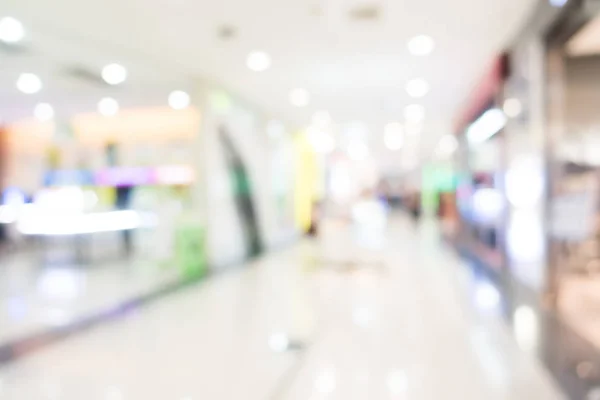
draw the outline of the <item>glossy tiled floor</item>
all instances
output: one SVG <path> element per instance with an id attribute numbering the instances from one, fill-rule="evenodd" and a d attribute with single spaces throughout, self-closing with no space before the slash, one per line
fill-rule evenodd
<path id="1" fill-rule="evenodd" d="M 282 252 L 273 254 L 245 268 L 219 276 L 162 299 L 125 317 L 42 350 L 0 370 L 0 399 L 15 400 L 54 399 L 75 400 L 138 400 L 242 399 L 246 400 L 383 399 L 431 400 L 436 399 L 478 400 L 559 399 L 564 398 L 538 362 L 531 356 L 520 351 L 504 322 L 496 314 L 494 293 L 479 287 L 457 258 L 437 241 L 435 228 L 427 225 L 417 230 L 402 218 L 392 221 L 385 252 L 361 251 L 341 226 L 326 230 L 332 234 L 324 244 L 304 242 Z M 359 256 L 364 262 L 353 262 Z"/>
<path id="2" fill-rule="evenodd" d="M 179 279 L 177 272 L 172 268 L 161 268 L 155 263 L 139 259 L 106 262 L 101 265 L 83 265 L 73 262 L 61 262 L 51 265 L 37 254 L 25 254 L 21 253 L 2 257 L 0 269 L 0 345 L 12 341 L 55 327 L 60 327 L 87 315 L 101 312 L 114 307 L 124 300 L 145 294 Z"/>

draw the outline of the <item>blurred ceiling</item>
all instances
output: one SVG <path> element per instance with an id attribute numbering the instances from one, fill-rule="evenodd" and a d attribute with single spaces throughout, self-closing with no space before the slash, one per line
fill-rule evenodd
<path id="1" fill-rule="evenodd" d="M 27 29 L 27 37 L 22 51 L 1 51 L 0 106 L 17 114 L 33 97 L 60 104 L 67 109 L 93 109 L 98 97 L 108 94 L 121 97 L 125 103 L 163 102 L 170 90 L 187 85 L 192 77 L 203 77 L 222 84 L 280 117 L 299 124 L 306 123 L 316 110 L 328 110 L 335 120 L 343 122 L 362 120 L 377 128 L 390 121 L 403 119 L 403 108 L 410 103 L 424 104 L 427 116 L 424 136 L 432 140 L 447 132 L 473 85 L 496 53 L 501 50 L 525 19 L 536 0 L 219 0 L 112 0 L 94 1 L 68 0 L 5 0 L 0 6 L 0 16 L 11 15 L 21 20 Z M 103 65 L 115 61 L 127 66 L 130 78 L 122 88 L 109 88 L 91 79 L 78 77 L 91 71 L 97 73 Z M 44 79 L 46 91 L 26 98 L 13 87 L 19 72 L 37 72 Z M 432 36 L 436 48 L 430 56 L 418 57 L 410 54 L 406 44 L 411 37 L 422 34 Z M 257 74 L 246 67 L 246 56 L 255 49 L 270 53 L 273 63 L 269 70 Z M 406 82 L 414 78 L 425 78 L 432 89 L 423 99 L 412 100 L 405 91 Z M 292 106 L 287 98 L 290 90 L 297 87 L 306 88 L 311 94 L 311 104 L 303 109 Z M 73 74 L 72 69 L 84 69 L 85 73 Z"/>

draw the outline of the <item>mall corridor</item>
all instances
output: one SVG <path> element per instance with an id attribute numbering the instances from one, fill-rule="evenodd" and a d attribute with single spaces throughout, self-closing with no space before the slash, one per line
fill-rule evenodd
<path id="1" fill-rule="evenodd" d="M 497 299 L 490 287 L 486 287 L 440 238 L 438 228 L 432 220 L 416 226 L 404 215 L 395 215 L 389 224 L 384 252 L 366 252 L 356 245 L 346 223 L 330 221 L 318 241 L 307 239 L 155 300 L 92 329 L 80 333 L 28 355 L 0 369 L 0 399 L 5 400 L 46 399 L 59 400 L 120 400 L 137 399 L 154 400 L 243 399 L 248 400 L 353 399 L 467 400 L 564 399 L 547 373 L 533 356 L 520 350 L 499 313 Z"/>
<path id="2" fill-rule="evenodd" d="M 600 400 L 600 0 L 0 0 L 0 400 Z"/>

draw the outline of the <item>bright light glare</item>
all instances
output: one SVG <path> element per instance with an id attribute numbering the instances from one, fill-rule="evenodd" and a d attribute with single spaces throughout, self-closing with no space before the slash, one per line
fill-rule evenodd
<path id="1" fill-rule="evenodd" d="M 310 96 L 309 92 L 305 89 L 300 88 L 296 88 L 291 91 L 289 97 L 291 104 L 297 107 L 305 107 L 309 105 L 310 101 Z"/>
<path id="2" fill-rule="evenodd" d="M 119 111 L 119 103 L 113 98 L 108 97 L 102 99 L 98 104 L 98 111 L 101 115 L 106 116 L 115 116 Z"/>
<path id="3" fill-rule="evenodd" d="M 405 372 L 400 370 L 395 370 L 390 373 L 387 378 L 387 384 L 389 392 L 394 395 L 398 395 L 398 396 L 403 394 L 407 392 L 408 386 L 408 379 Z"/>
<path id="4" fill-rule="evenodd" d="M 357 140 L 353 140 L 348 146 L 347 151 L 348 155 L 352 160 L 357 161 L 361 161 L 366 159 L 369 155 L 369 149 L 367 145 L 363 141 Z"/>
<path id="5" fill-rule="evenodd" d="M 407 106 L 404 110 L 404 116 L 407 121 L 411 123 L 418 123 L 423 121 L 425 117 L 425 109 L 422 105 L 418 104 L 412 104 Z"/>
<path id="6" fill-rule="evenodd" d="M 0 41 L 11 44 L 16 43 L 22 40 L 25 35 L 25 31 L 22 23 L 18 20 L 12 17 L 5 17 L 0 20 Z"/>
<path id="7" fill-rule="evenodd" d="M 190 106 L 191 100 L 190 95 L 184 91 L 178 90 L 171 92 L 169 96 L 168 101 L 170 107 L 176 110 L 181 110 L 186 108 Z"/>
<path id="8" fill-rule="evenodd" d="M 276 333 L 272 335 L 271 335 L 269 339 L 269 346 L 273 351 L 278 352 L 282 352 L 286 351 L 289 347 L 289 340 L 287 336 L 285 334 L 281 333 Z"/>
<path id="9" fill-rule="evenodd" d="M 43 122 L 45 122 L 53 119 L 55 114 L 53 107 L 50 104 L 46 103 L 41 103 L 37 104 L 34 110 L 34 114 L 37 119 Z"/>
<path id="10" fill-rule="evenodd" d="M 261 72 L 266 70 L 270 68 L 271 64 L 271 57 L 266 52 L 260 51 L 252 51 L 248 56 L 246 62 L 248 68 L 253 71 L 257 72 Z"/>
<path id="11" fill-rule="evenodd" d="M 542 162 L 535 158 L 527 158 L 523 157 L 514 161 L 509 167 L 505 177 L 505 188 L 507 198 L 512 205 L 517 208 L 528 208 L 535 207 L 542 198 L 544 190 L 544 174 Z"/>
<path id="12" fill-rule="evenodd" d="M 555 7 L 559 7 L 559 8 L 564 6 L 567 4 L 568 0 L 549 0 L 550 4 Z"/>
<path id="13" fill-rule="evenodd" d="M 127 71 L 125 67 L 121 65 L 116 63 L 111 64 L 107 65 L 103 68 L 102 73 L 102 77 L 105 82 L 111 85 L 118 85 L 124 82 L 127 78 Z"/>
<path id="14" fill-rule="evenodd" d="M 532 351 L 536 349 L 538 345 L 539 327 L 537 316 L 534 310 L 528 306 L 520 306 L 515 311 L 513 321 L 514 334 L 518 344 L 525 351 Z"/>
<path id="15" fill-rule="evenodd" d="M 37 192 L 34 199 L 34 207 L 28 207 L 28 210 L 33 209 L 42 209 L 46 210 L 50 213 L 63 212 L 75 213 L 83 211 L 85 206 L 84 192 L 80 187 L 72 186 L 67 186 L 56 189 L 44 189 Z"/>
<path id="16" fill-rule="evenodd" d="M 51 299 L 71 300 L 77 298 L 83 288 L 85 283 L 82 275 L 75 270 L 67 269 L 50 269 L 41 273 L 37 283 L 37 288 L 38 292 Z"/>
<path id="17" fill-rule="evenodd" d="M 404 131 L 402 125 L 397 122 L 387 124 L 384 130 L 384 143 L 389 150 L 395 151 L 401 149 L 403 145 L 404 141 Z"/>
<path id="18" fill-rule="evenodd" d="M 37 75 L 30 73 L 22 73 L 19 77 L 16 84 L 17 88 L 22 92 L 26 94 L 33 94 L 38 92 L 42 89 L 43 85 L 41 79 Z"/>
<path id="19" fill-rule="evenodd" d="M 534 210 L 520 209 L 514 210 L 510 218 L 507 231 L 507 249 L 509 257 L 514 263 L 516 267 L 523 264 L 527 264 L 527 272 L 528 276 L 533 277 L 532 281 L 538 280 L 535 276 L 538 272 L 540 268 L 533 268 L 532 263 L 539 263 L 545 252 L 545 236 L 542 218 Z"/>
<path id="20" fill-rule="evenodd" d="M 52 236 L 71 235 L 128 230 L 135 229 L 145 225 L 154 225 L 154 218 L 144 218 L 139 212 L 128 210 L 82 214 L 67 214 L 43 212 L 42 210 L 32 210 L 20 217 L 17 223 L 17 230 L 24 235 L 43 235 Z"/>
<path id="21" fill-rule="evenodd" d="M 487 222 L 493 222 L 498 220 L 501 216 L 504 205 L 504 199 L 502 194 L 499 190 L 492 188 L 482 188 L 475 191 L 472 196 L 472 207 L 473 213 L 479 220 Z"/>
<path id="22" fill-rule="evenodd" d="M 482 281 L 484 282 L 479 281 L 476 283 L 475 296 L 475 301 L 478 307 L 484 310 L 495 310 L 499 305 L 501 300 L 500 295 L 498 291 L 493 285 L 488 282 Z"/>
<path id="23" fill-rule="evenodd" d="M 522 113 L 523 109 L 522 104 L 520 100 L 515 98 L 509 98 L 507 99 L 506 99 L 503 105 L 503 109 L 506 115 L 511 118 L 515 118 L 517 117 Z"/>
<path id="24" fill-rule="evenodd" d="M 472 145 L 476 145 L 484 142 L 489 139 L 501 130 L 503 129 L 506 124 L 507 120 L 506 116 L 501 109 L 494 108 L 487 111 L 471 124 L 466 133 L 468 141 Z"/>
<path id="25" fill-rule="evenodd" d="M 408 44 L 408 48 L 411 54 L 418 56 L 423 56 L 428 55 L 433 52 L 435 45 L 434 40 L 430 36 L 424 35 L 416 36 L 409 40 Z"/>
<path id="26" fill-rule="evenodd" d="M 17 207 L 13 205 L 1 205 L 0 208 L 0 224 L 10 224 L 16 222 L 18 218 L 18 207 Z"/>
<path id="27" fill-rule="evenodd" d="M 426 96 L 430 89 L 428 82 L 421 78 L 416 78 L 418 79 L 413 79 L 408 82 L 406 86 L 406 90 L 409 95 L 414 98 L 420 98 Z"/>

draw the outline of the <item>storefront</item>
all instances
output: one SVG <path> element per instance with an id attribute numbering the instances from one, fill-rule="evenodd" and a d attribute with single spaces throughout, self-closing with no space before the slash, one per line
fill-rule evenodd
<path id="1" fill-rule="evenodd" d="M 548 206 L 552 222 L 549 231 L 549 291 L 556 312 L 579 334 L 600 349 L 600 321 L 597 311 L 600 307 L 600 228 L 599 222 L 600 158 L 600 62 L 600 7 L 597 1 L 583 1 L 574 3 L 567 9 L 546 36 L 547 46 L 546 61 L 547 65 L 549 102 L 547 111 L 549 132 L 549 167 L 550 180 Z"/>
<path id="2" fill-rule="evenodd" d="M 504 246 L 503 242 L 504 222 L 503 175 L 504 167 L 505 138 L 502 131 L 506 123 L 506 117 L 501 108 L 501 100 L 503 84 L 508 75 L 508 56 L 502 55 L 495 60 L 473 93 L 464 112 L 456 125 L 455 134 L 459 145 L 455 157 L 456 176 L 458 177 L 456 187 L 456 203 L 460 218 L 453 240 L 462 253 L 485 267 L 485 271 L 497 278 L 501 276 L 504 264 Z"/>
<path id="3" fill-rule="evenodd" d="M 597 311 L 600 306 L 600 250 L 597 225 L 599 208 L 598 191 L 600 186 L 599 161 L 600 119 L 597 112 L 600 101 L 600 35 L 599 2 L 595 0 L 570 0 L 559 2 L 540 2 L 530 19 L 509 49 L 511 74 L 503 85 L 500 103 L 507 121 L 502 133 L 505 143 L 503 182 L 503 193 L 506 200 L 505 221 L 505 264 L 510 284 L 504 288 L 509 305 L 506 310 L 519 345 L 525 350 L 536 352 L 571 398 L 593 398 L 600 379 L 600 325 Z"/>

